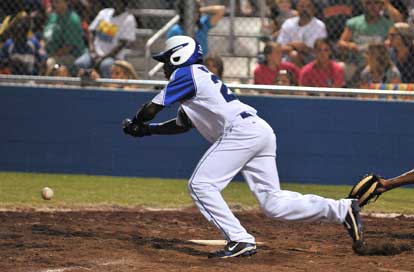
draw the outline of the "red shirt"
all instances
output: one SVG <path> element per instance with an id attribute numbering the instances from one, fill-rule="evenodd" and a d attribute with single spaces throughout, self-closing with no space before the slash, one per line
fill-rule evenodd
<path id="1" fill-rule="evenodd" d="M 278 74 L 280 70 L 286 70 L 292 72 L 294 76 L 296 81 L 298 80 L 299 76 L 300 70 L 297 66 L 292 63 L 288 62 L 283 62 L 283 60 L 275 70 L 271 70 L 268 66 L 264 64 L 260 64 L 255 68 L 254 73 L 254 84 L 269 85 L 274 85 L 274 80 L 275 78 Z"/>
<path id="2" fill-rule="evenodd" d="M 301 70 L 299 80 L 299 85 L 303 86 L 318 87 L 342 87 L 345 85 L 344 76 L 344 68 L 334 61 L 330 61 L 329 65 L 328 65 L 322 69 L 315 68 L 315 61 L 312 62 L 304 66 Z"/>

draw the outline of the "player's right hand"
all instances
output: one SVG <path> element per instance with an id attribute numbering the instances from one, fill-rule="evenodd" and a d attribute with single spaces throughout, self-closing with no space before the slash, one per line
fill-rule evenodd
<path id="1" fill-rule="evenodd" d="M 135 137 L 139 137 L 150 136 L 151 134 L 149 128 L 149 126 L 145 124 L 137 124 L 132 120 L 128 118 L 126 119 L 124 119 L 122 123 L 122 126 L 124 133 Z"/>

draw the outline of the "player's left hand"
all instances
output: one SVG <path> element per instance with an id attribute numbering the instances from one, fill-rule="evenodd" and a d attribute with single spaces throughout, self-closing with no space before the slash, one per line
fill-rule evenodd
<path id="1" fill-rule="evenodd" d="M 135 137 L 139 137 L 150 136 L 151 134 L 149 128 L 149 126 L 145 124 L 136 124 L 133 120 L 126 118 L 128 119 L 124 119 L 122 123 L 122 126 L 124 133 Z"/>
<path id="2" fill-rule="evenodd" d="M 374 174 L 370 174 L 365 176 L 353 186 L 347 198 L 357 199 L 361 208 L 366 205 L 373 200 L 375 202 L 382 193 L 379 189 L 383 186 L 381 182 L 381 176 Z"/>

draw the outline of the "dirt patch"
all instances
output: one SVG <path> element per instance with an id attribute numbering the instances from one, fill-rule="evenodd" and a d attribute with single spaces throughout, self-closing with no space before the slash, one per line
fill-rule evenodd
<path id="1" fill-rule="evenodd" d="M 358 256 L 352 251 L 351 240 L 341 225 L 321 223 L 278 222 L 270 220 L 257 211 L 240 212 L 236 213 L 245 227 L 264 245 L 258 246 L 258 254 L 247 258 L 235 258 L 223 260 L 207 258 L 208 253 L 220 249 L 220 247 L 200 245 L 187 241 L 191 239 L 223 239 L 218 231 L 212 226 L 194 209 L 175 211 L 148 211 L 130 210 L 88 211 L 58 211 L 50 212 L 28 211 L 0 211 L 0 271 L 66 272 L 71 271 L 247 271 L 397 271 L 414 271 L 414 218 L 399 217 L 395 218 L 375 218 L 364 216 L 365 234 L 367 242 L 371 246 L 378 245 L 379 250 L 375 256 Z"/>

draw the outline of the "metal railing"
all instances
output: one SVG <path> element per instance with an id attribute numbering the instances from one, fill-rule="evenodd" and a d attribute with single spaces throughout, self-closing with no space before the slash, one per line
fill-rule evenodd
<path id="1" fill-rule="evenodd" d="M 142 16 L 161 17 L 172 17 L 177 13 L 173 10 L 167 9 L 128 9 L 129 12 L 139 17 Z"/>
<path id="2" fill-rule="evenodd" d="M 150 37 L 146 43 L 145 48 L 145 79 L 147 79 L 151 76 L 155 74 L 162 66 L 162 64 L 158 64 L 150 71 L 151 50 L 151 46 L 160 38 L 175 24 L 179 21 L 180 17 L 179 15 L 175 15 L 174 17 L 151 37 Z"/>
<path id="3" fill-rule="evenodd" d="M 149 90 L 155 90 L 155 87 L 164 87 L 169 81 L 161 80 L 126 80 L 104 79 L 98 79 L 94 81 L 75 77 L 55 77 L 33 76 L 9 75 L 0 75 L 0 85 L 9 85 L 42 86 L 42 84 L 59 88 L 62 87 L 71 87 L 76 86 L 82 88 L 82 86 L 97 88 L 106 84 L 129 85 L 150 87 Z M 265 85 L 243 84 L 226 84 L 230 89 L 237 90 L 252 90 L 269 94 L 269 91 L 274 92 L 276 95 L 280 90 L 285 93 L 291 91 L 293 95 L 296 92 L 301 92 L 309 94 L 326 94 L 357 95 L 378 95 L 381 97 L 391 96 L 396 97 L 409 97 L 414 100 L 414 91 L 384 90 L 362 89 L 338 88 L 332 88 L 293 86 Z M 59 83 L 59 87 L 55 85 Z"/>

